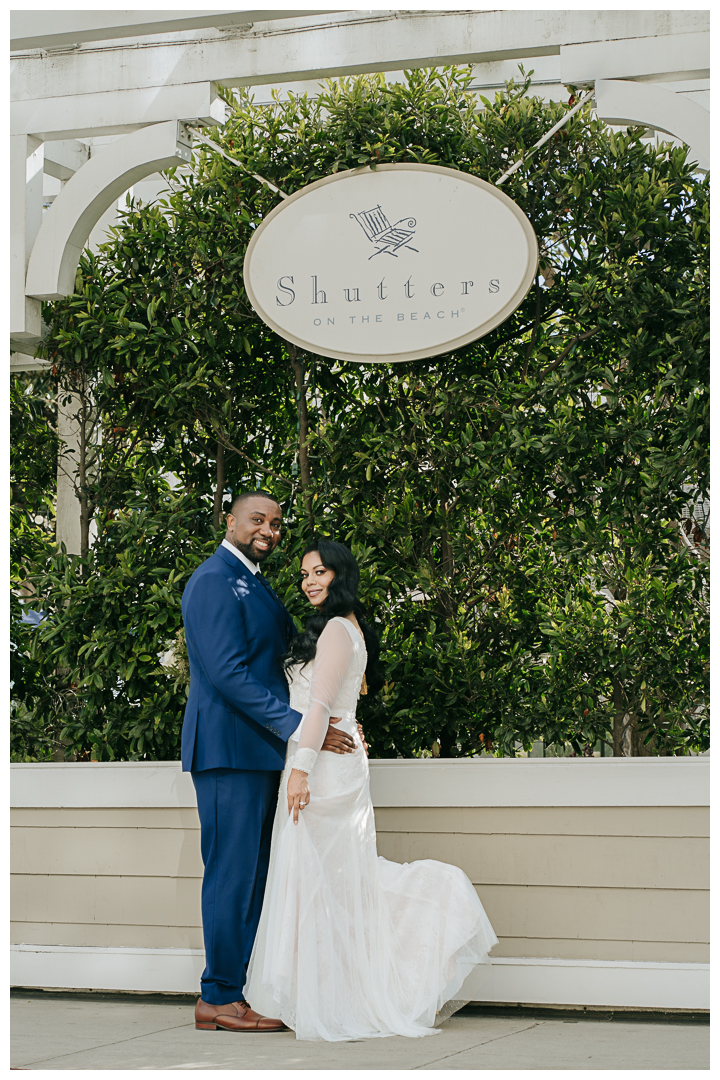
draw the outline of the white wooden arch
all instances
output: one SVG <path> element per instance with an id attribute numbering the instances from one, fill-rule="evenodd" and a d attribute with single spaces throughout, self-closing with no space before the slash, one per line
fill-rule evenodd
<path id="1" fill-rule="evenodd" d="M 26 295 L 41 300 L 54 300 L 74 293 L 76 272 L 82 251 L 94 226 L 115 201 L 134 184 L 152 174 L 191 160 L 191 142 L 181 121 L 169 121 L 141 129 L 116 141 L 95 155 L 72 176 L 47 212 L 37 235 L 29 261 L 26 283 Z"/>
<path id="2" fill-rule="evenodd" d="M 600 80 L 595 81 L 595 103 L 598 117 L 609 124 L 626 125 L 640 124 L 661 131 L 682 141 L 688 146 L 691 160 L 696 160 L 701 169 L 708 171 L 710 167 L 710 113 L 699 104 L 685 96 L 652 84 L 616 79 Z"/>

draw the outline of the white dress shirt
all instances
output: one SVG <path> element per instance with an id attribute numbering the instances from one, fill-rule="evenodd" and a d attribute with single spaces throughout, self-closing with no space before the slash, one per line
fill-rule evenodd
<path id="1" fill-rule="evenodd" d="M 238 549 L 226 539 L 223 539 L 221 546 L 223 546 L 235 555 L 247 568 L 253 575 L 258 574 L 260 569 L 258 564 L 254 563 L 250 560 Z"/>

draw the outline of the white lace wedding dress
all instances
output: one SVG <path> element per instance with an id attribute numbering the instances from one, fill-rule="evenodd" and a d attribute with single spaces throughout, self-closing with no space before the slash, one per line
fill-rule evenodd
<path id="1" fill-rule="evenodd" d="M 438 1033 L 435 1024 L 463 1004 L 454 1000 L 472 966 L 485 961 L 497 938 L 470 881 L 459 868 L 428 859 L 400 865 L 378 856 L 367 759 L 358 739 L 355 712 L 367 659 L 362 635 L 348 619 L 332 618 L 319 638 L 315 661 L 291 670 L 290 705 L 303 714 L 303 721 L 288 744 L 273 832 L 271 858 L 263 908 L 243 994 L 254 1010 L 283 1020 L 301 1040 L 338 1041 L 395 1035 L 420 1036 Z M 287 809 L 286 787 L 293 762 L 309 773 L 310 800 L 295 826 Z M 352 754 L 319 753 L 331 715 L 342 717 L 339 728 L 352 734 L 360 749 Z"/>

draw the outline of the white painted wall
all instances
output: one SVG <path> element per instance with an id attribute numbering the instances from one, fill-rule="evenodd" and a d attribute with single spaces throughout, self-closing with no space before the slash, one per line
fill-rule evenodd
<path id="1" fill-rule="evenodd" d="M 703 1009 L 709 1007 L 706 932 L 708 759 L 487 759 L 471 760 L 387 760 L 370 762 L 379 852 L 400 862 L 429 857 L 461 866 L 475 884 L 501 939 L 489 964 L 474 969 L 463 992 L 468 1000 L 618 1008 Z M 15 985 L 181 992 L 195 992 L 203 964 L 199 912 L 199 833 L 192 782 L 176 762 L 13 765 L 10 772 L 13 813 L 13 917 L 12 980 Z"/>

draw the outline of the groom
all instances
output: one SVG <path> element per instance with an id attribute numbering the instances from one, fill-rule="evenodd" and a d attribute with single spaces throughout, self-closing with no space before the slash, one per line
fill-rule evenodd
<path id="1" fill-rule="evenodd" d="M 273 552 L 280 540 L 282 512 L 274 497 L 263 490 L 241 492 L 234 498 L 227 520 L 227 533 L 219 549 L 194 572 L 183 594 L 182 607 L 190 670 L 190 688 L 182 732 L 182 768 L 191 773 L 197 795 L 203 864 L 202 914 L 206 964 L 195 1014 L 195 1028 L 241 1031 L 286 1031 L 281 1021 L 260 1016 L 243 1001 L 242 990 L 258 924 L 268 870 L 271 834 L 286 746 L 302 715 L 289 707 L 288 689 L 281 661 L 295 632 L 292 618 L 259 570 L 259 564 Z M 342 754 L 356 750 L 351 736 L 330 726 L 322 749 Z"/>

